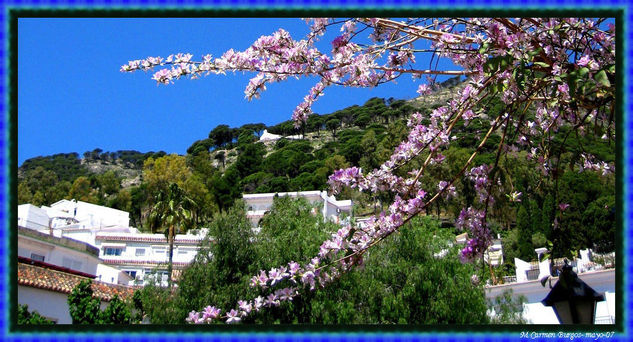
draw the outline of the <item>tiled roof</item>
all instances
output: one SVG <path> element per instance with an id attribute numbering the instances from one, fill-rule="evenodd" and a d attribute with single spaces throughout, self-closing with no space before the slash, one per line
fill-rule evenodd
<path id="1" fill-rule="evenodd" d="M 97 235 L 96 238 L 97 240 L 110 241 L 119 241 L 142 242 L 149 242 L 166 243 L 168 242 L 167 238 L 161 237 L 149 237 L 135 236 Z M 185 239 L 176 237 L 174 240 L 174 244 L 198 244 L 203 238 L 195 238 Z"/>
<path id="2" fill-rule="evenodd" d="M 163 265 L 167 265 L 168 261 L 141 260 L 119 259 L 102 259 L 105 264 L 120 265 L 146 265 L 150 266 Z M 179 262 L 173 261 L 172 264 L 175 267 L 183 267 L 189 265 L 189 262 Z"/>
<path id="3" fill-rule="evenodd" d="M 64 272 L 18 262 L 18 284 L 21 285 L 68 294 L 72 291 L 73 288 L 83 280 L 92 279 Z M 93 280 L 92 283 L 92 288 L 95 297 L 105 301 L 109 301 L 113 299 L 114 295 L 118 295 L 122 299 L 126 299 L 131 298 L 135 288 L 126 286 L 109 284 Z"/>

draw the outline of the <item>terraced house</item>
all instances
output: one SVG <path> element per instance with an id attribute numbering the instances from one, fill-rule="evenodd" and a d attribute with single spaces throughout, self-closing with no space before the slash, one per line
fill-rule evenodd
<path id="1" fill-rule="evenodd" d="M 57 323 L 64 324 L 72 323 L 67 302 L 67 298 L 73 288 L 83 280 L 89 279 L 93 281 L 92 288 L 96 297 L 101 300 L 102 308 L 116 295 L 123 299 L 127 299 L 132 295 L 134 288 L 128 285 L 122 285 L 130 282 L 131 278 L 125 273 L 102 263 L 99 257 L 99 250 L 90 244 L 65 237 L 54 236 L 23 227 L 18 227 L 17 291 L 18 295 L 17 303 L 28 305 L 29 310 L 38 312 L 45 317 Z M 113 283 L 98 281 L 97 274 L 112 276 Z"/>

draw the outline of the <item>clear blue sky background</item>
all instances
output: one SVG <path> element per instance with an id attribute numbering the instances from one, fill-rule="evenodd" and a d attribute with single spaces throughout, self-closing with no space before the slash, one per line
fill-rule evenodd
<path id="1" fill-rule="evenodd" d="M 196 59 L 207 53 L 219 56 L 228 49 L 244 50 L 261 35 L 270 34 L 282 26 L 297 40 L 302 39 L 309 29 L 301 19 L 133 19 L 20 18 L 18 24 L 18 165 L 28 158 L 70 152 L 82 153 L 98 148 L 108 151 L 124 150 L 155 151 L 183 154 L 195 140 L 206 138 L 210 130 L 220 124 L 238 127 L 246 123 L 262 122 L 270 126 L 289 119 L 293 110 L 317 80 L 313 79 L 292 80 L 270 85 L 259 100 L 247 101 L 243 92 L 252 74 L 211 75 L 197 80 L 181 80 L 167 86 L 157 86 L 150 73 L 120 73 L 120 66 L 130 60 L 182 52 L 192 53 Z M 329 88 L 312 109 L 317 113 L 326 114 L 351 105 L 362 104 L 371 97 L 413 98 L 420 81 L 405 75 L 396 83 L 368 89 Z M 323 51 L 329 51 L 329 41 L 323 40 Z"/>

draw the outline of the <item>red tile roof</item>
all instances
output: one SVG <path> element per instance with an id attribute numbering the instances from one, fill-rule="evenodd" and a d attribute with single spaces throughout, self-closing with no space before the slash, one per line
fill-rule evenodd
<path id="1" fill-rule="evenodd" d="M 73 288 L 83 280 L 92 279 L 69 273 L 38 266 L 18 262 L 18 284 L 21 285 L 68 294 L 72 291 Z M 104 301 L 109 301 L 113 299 L 114 295 L 118 295 L 122 299 L 127 299 L 131 297 L 135 289 L 134 287 L 119 285 L 109 284 L 93 280 L 92 285 L 94 296 Z"/>
<path id="2" fill-rule="evenodd" d="M 145 265 L 149 266 L 164 265 L 166 266 L 168 262 L 166 261 L 139 260 L 121 259 L 102 259 L 104 264 L 113 265 Z M 190 264 L 189 262 L 177 262 L 173 261 L 172 264 L 175 267 L 184 267 Z"/>
<path id="3" fill-rule="evenodd" d="M 119 241 L 142 242 L 147 242 L 166 243 L 168 242 L 167 238 L 161 237 L 150 237 L 128 236 L 102 235 L 97 235 L 95 240 L 110 241 Z M 198 239 L 194 238 L 186 239 L 188 238 L 176 238 L 173 243 L 177 245 L 182 244 L 191 244 L 196 245 L 201 242 L 201 238 Z"/>

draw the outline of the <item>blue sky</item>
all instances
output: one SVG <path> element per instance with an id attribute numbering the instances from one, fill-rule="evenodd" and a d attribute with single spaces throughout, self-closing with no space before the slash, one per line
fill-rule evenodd
<path id="1" fill-rule="evenodd" d="M 269 85 L 259 100 L 247 101 L 243 92 L 252 74 L 211 75 L 197 80 L 182 80 L 167 86 L 157 86 L 150 73 L 120 73 L 120 66 L 130 60 L 182 52 L 192 53 L 198 60 L 203 53 L 219 56 L 228 49 L 244 50 L 261 35 L 270 34 L 282 26 L 297 40 L 303 38 L 309 29 L 301 19 L 246 19 L 224 18 L 209 19 L 91 18 L 20 18 L 18 24 L 18 165 L 28 158 L 70 152 L 82 153 L 98 148 L 108 151 L 124 150 L 155 151 L 183 154 L 195 140 L 206 138 L 210 130 L 222 123 L 236 128 L 246 123 L 263 122 L 269 126 L 289 119 L 293 110 L 302 100 L 316 80 L 304 79 Z M 405 76 L 396 83 L 368 89 L 329 88 L 312 109 L 317 113 L 324 114 L 355 104 L 362 104 L 371 97 L 413 98 L 420 82 Z"/>

